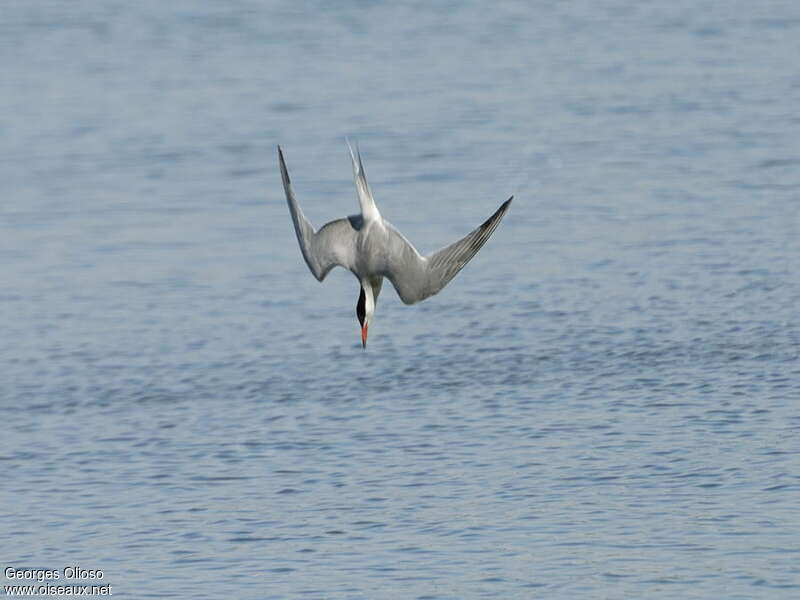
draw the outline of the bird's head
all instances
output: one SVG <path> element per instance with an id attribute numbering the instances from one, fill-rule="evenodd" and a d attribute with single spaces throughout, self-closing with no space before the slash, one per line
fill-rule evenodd
<path id="1" fill-rule="evenodd" d="M 368 328 L 375 310 L 375 305 L 372 288 L 368 285 L 365 292 L 365 288 L 362 284 L 360 291 L 359 297 L 356 308 L 357 317 L 361 327 L 361 332 L 362 348 L 366 347 L 368 332 Z"/>

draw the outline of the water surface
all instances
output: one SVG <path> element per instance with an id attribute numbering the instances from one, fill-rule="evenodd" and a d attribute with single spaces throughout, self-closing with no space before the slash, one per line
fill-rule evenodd
<path id="1" fill-rule="evenodd" d="M 128 598 L 795 598 L 800 592 L 800 410 L 800 175 L 800 7 L 787 1 L 732 8 L 726 1 L 651 6 L 621 2 L 438 4 L 138 2 L 8 2 L 0 25 L 0 174 L 4 192 L 0 210 L 0 406 L 5 421 L 0 442 L 2 566 L 102 569 L 116 596 Z M 341 269 L 317 284 L 301 260 L 281 189 L 274 147 L 282 143 L 299 200 L 315 225 L 357 210 L 344 135 L 358 140 L 381 212 L 425 252 L 437 249 L 478 225 L 513 193 L 513 207 L 489 243 L 439 296 L 409 308 L 385 285 L 364 353 L 355 316 L 357 281 Z"/>

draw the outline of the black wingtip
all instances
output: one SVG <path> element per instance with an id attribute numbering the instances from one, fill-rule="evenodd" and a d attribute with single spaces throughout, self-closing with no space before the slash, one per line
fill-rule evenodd
<path id="1" fill-rule="evenodd" d="M 514 197 L 513 194 L 509 199 L 504 202 L 498 209 L 495 214 L 498 214 L 505 213 L 507 210 Z"/>
<path id="2" fill-rule="evenodd" d="M 512 201 L 514 197 L 513 194 L 509 199 L 504 202 L 498 209 L 495 214 L 502 214 L 504 215 Z"/>
<path id="3" fill-rule="evenodd" d="M 285 184 L 290 184 L 290 179 L 282 151 L 280 145 L 277 145 L 278 152 L 279 156 L 279 164 L 282 176 Z"/>

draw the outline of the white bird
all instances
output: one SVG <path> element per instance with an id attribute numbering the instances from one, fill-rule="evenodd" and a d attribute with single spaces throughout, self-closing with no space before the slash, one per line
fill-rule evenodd
<path id="1" fill-rule="evenodd" d="M 437 293 L 463 268 L 489 238 L 507 211 L 513 196 L 506 201 L 480 226 L 458 241 L 424 258 L 403 235 L 381 216 L 366 180 L 360 152 L 354 153 L 348 141 L 361 213 L 332 221 L 316 231 L 304 215 L 295 198 L 281 148 L 278 146 L 279 163 L 286 197 L 303 258 L 314 276 L 321 282 L 333 267 L 341 266 L 351 271 L 358 279 L 361 287 L 356 312 L 361 328 L 362 347 L 366 347 L 368 328 L 373 316 L 384 277 L 391 281 L 401 300 L 406 304 L 413 304 Z"/>

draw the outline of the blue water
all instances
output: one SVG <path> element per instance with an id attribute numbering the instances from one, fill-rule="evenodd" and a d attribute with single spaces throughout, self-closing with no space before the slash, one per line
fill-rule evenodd
<path id="1" fill-rule="evenodd" d="M 794 2 L 677 2 L 463 3 L 57 2 L 4 1 L 0 23 L 0 273 L 0 561 L 2 568 L 100 568 L 118 598 L 366 599 L 559 598 L 798 598 L 800 585 L 800 5 Z M 360 347 L 356 280 L 343 269 L 316 283 L 300 257 L 277 172 L 276 143 L 283 146 L 299 200 L 315 225 L 357 209 L 344 135 L 359 140 L 368 177 L 382 212 L 424 252 L 435 250 L 477 226 L 513 193 L 516 201 L 491 241 L 441 294 L 417 306 L 404 307 L 388 284 L 381 295 L 366 352 Z"/>

